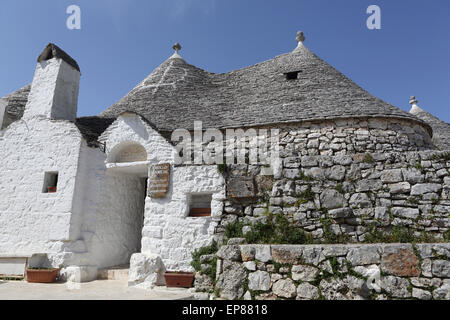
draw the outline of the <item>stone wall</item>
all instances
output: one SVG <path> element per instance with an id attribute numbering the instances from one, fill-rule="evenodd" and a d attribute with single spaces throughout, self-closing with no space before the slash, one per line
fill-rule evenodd
<path id="1" fill-rule="evenodd" d="M 404 226 L 415 232 L 415 236 L 426 236 L 440 240 L 449 235 L 450 219 L 450 164 L 449 153 L 441 152 L 407 152 L 405 153 L 383 153 L 373 154 L 367 153 L 350 155 L 287 157 L 271 170 L 263 166 L 232 165 L 228 167 L 226 175 L 227 179 L 228 197 L 224 204 L 224 215 L 221 223 L 223 232 L 225 225 L 238 221 L 251 226 L 257 222 L 264 222 L 267 218 L 267 213 L 282 214 L 316 240 L 327 242 L 326 233 L 330 232 L 336 235 L 344 234 L 350 237 L 345 241 L 356 242 L 364 242 L 367 236 L 374 232 L 389 233 L 394 226 Z M 230 190 L 244 182 L 254 185 L 255 192 L 230 194 Z M 267 175 L 272 171 L 274 176 Z"/>
<path id="2" fill-rule="evenodd" d="M 294 152 L 300 156 L 313 155 L 325 155 L 329 156 L 336 155 L 361 153 L 362 152 L 388 152 L 411 151 L 427 150 L 434 149 L 429 132 L 422 126 L 407 120 L 380 118 L 372 119 L 356 119 L 324 120 L 319 123 L 307 122 L 294 125 L 282 126 L 280 139 L 281 149 L 281 156 L 291 156 Z"/>
<path id="3" fill-rule="evenodd" d="M 391 299 L 450 300 L 450 244 L 416 244 L 330 245 L 235 245 L 221 246 L 216 255 L 218 259 L 215 288 L 209 276 L 196 274 L 197 299 L 204 299 L 212 297 L 226 299 L 264 300 L 281 299 L 314 300 L 322 299 L 331 300 L 382 300 Z M 212 257 L 204 256 L 201 260 L 206 261 Z M 239 238 L 230 241 L 236 243 Z"/>

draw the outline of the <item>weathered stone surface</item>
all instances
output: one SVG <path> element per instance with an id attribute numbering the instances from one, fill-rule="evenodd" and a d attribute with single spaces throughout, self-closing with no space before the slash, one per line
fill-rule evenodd
<path id="1" fill-rule="evenodd" d="M 291 279 L 281 279 L 283 280 L 279 280 L 273 284 L 273 288 L 272 289 L 273 293 L 279 297 L 286 298 L 293 298 L 296 296 L 297 292 L 295 284 Z"/>
<path id="2" fill-rule="evenodd" d="M 278 263 L 285 264 L 293 264 L 299 261 L 303 253 L 303 251 L 301 247 L 295 246 L 283 245 L 279 245 L 277 246 L 272 246 L 272 252 L 273 260 Z"/>
<path id="3" fill-rule="evenodd" d="M 304 167 L 314 167 L 318 165 L 318 157 L 316 156 L 305 156 L 301 158 L 301 166 Z"/>
<path id="4" fill-rule="evenodd" d="M 316 268 L 311 266 L 299 265 L 294 265 L 292 268 L 292 279 L 295 281 L 310 282 L 315 280 L 319 274 L 320 273 L 319 269 Z"/>
<path id="5" fill-rule="evenodd" d="M 303 249 L 303 253 L 302 260 L 304 263 L 311 264 L 317 266 L 323 261 L 325 260 L 325 256 L 322 252 L 322 247 L 320 246 L 308 246 Z"/>
<path id="6" fill-rule="evenodd" d="M 439 288 L 434 290 L 433 293 L 433 297 L 434 299 L 445 300 L 450 300 L 450 283 L 446 283 L 448 284 L 445 284 Z"/>
<path id="7" fill-rule="evenodd" d="M 243 266 L 236 262 L 232 262 L 225 260 L 223 264 L 223 271 L 220 275 L 217 282 L 216 287 L 219 291 L 221 297 L 226 299 L 233 300 L 241 298 L 244 294 L 243 289 L 243 285 L 246 278 L 247 274 Z"/>
<path id="8" fill-rule="evenodd" d="M 249 245 L 243 245 L 245 246 L 240 246 L 241 253 L 241 257 L 242 261 L 246 262 L 249 261 L 253 261 L 255 258 L 256 250 L 253 246 Z"/>
<path id="9" fill-rule="evenodd" d="M 346 170 L 344 166 L 338 165 L 337 165 L 327 169 L 326 174 L 327 178 L 331 180 L 340 181 L 342 181 L 345 177 Z"/>
<path id="10" fill-rule="evenodd" d="M 419 260 L 415 254 L 411 245 L 402 245 L 400 246 L 385 246 L 382 256 L 381 267 L 382 271 L 392 275 L 406 277 L 416 277 L 420 275 Z"/>
<path id="11" fill-rule="evenodd" d="M 344 199 L 343 195 L 336 190 L 334 189 L 326 189 L 326 190 L 322 192 L 320 196 L 320 200 L 322 207 L 323 207 L 327 209 L 332 209 L 341 208 L 344 204 L 345 199 Z"/>
<path id="12" fill-rule="evenodd" d="M 433 262 L 432 271 L 433 275 L 438 277 L 445 278 L 450 278 L 450 261 L 444 260 L 437 260 Z"/>
<path id="13" fill-rule="evenodd" d="M 440 184 L 417 184 L 413 186 L 411 190 L 411 195 L 422 195 L 428 193 L 438 193 L 441 189 L 442 191 L 442 185 Z"/>
<path id="14" fill-rule="evenodd" d="M 250 290 L 261 291 L 266 291 L 270 289 L 271 279 L 271 278 L 268 272 L 262 271 L 255 271 L 257 272 L 250 273 L 248 277 L 249 281 L 249 288 Z"/>
<path id="15" fill-rule="evenodd" d="M 305 169 L 304 172 L 305 176 L 312 178 L 314 180 L 325 180 L 326 178 L 325 174 L 325 170 L 324 170 L 320 168 L 308 168 L 310 169 Z"/>
<path id="16" fill-rule="evenodd" d="M 196 273 L 195 277 L 194 286 L 197 292 L 210 292 L 210 293 L 214 291 L 214 283 L 212 279 L 207 275 L 201 275 L 200 273 Z"/>
<path id="17" fill-rule="evenodd" d="M 257 245 L 255 246 L 254 246 L 256 251 L 255 255 L 255 259 L 262 262 L 267 262 L 271 260 L 272 260 L 271 247 L 268 245 Z"/>
<path id="18" fill-rule="evenodd" d="M 397 217 L 401 217 L 411 219 L 416 219 L 420 214 L 419 209 L 409 208 L 397 207 L 391 209 L 392 214 Z"/>
<path id="19" fill-rule="evenodd" d="M 432 298 L 432 294 L 429 292 L 428 291 L 416 288 L 413 288 L 412 291 L 412 297 L 417 299 L 424 300 L 431 300 Z"/>
<path id="20" fill-rule="evenodd" d="M 132 255 L 130 262 L 130 267 L 128 283 L 129 286 L 138 286 L 146 289 L 150 289 L 157 285 L 165 283 L 163 275 L 165 271 L 164 265 L 159 255 L 151 254 L 147 254 L 137 253 Z"/>
<path id="21" fill-rule="evenodd" d="M 384 171 L 381 175 L 381 181 L 384 183 L 394 183 L 401 182 L 403 181 L 403 177 L 402 170 L 400 169 L 396 169 L 392 170 L 388 170 Z"/>
<path id="22" fill-rule="evenodd" d="M 380 255 L 378 251 L 378 246 L 370 246 L 366 245 L 361 247 L 351 248 L 347 256 L 347 260 L 354 266 L 363 265 L 367 265 L 376 264 L 380 263 Z"/>
<path id="23" fill-rule="evenodd" d="M 342 208 L 338 209 L 334 209 L 329 211 L 328 213 L 330 218 L 336 219 L 341 218 L 346 218 L 352 216 L 353 212 L 354 211 L 350 208 Z"/>
<path id="24" fill-rule="evenodd" d="M 356 192 L 361 192 L 376 191 L 380 190 L 382 186 L 382 182 L 380 180 L 372 179 L 365 179 L 357 182 Z"/>
<path id="25" fill-rule="evenodd" d="M 402 171 L 404 178 L 404 180 L 410 183 L 417 184 L 415 183 L 420 183 L 424 182 L 424 177 L 425 177 L 421 172 L 421 171 L 415 168 L 411 168 L 407 169 L 408 168 L 403 168 Z"/>
<path id="26" fill-rule="evenodd" d="M 247 261 L 249 262 L 244 262 L 243 264 L 246 269 L 250 271 L 255 271 L 256 269 L 256 265 L 255 261 Z"/>
<path id="27" fill-rule="evenodd" d="M 256 195 L 254 178 L 250 177 L 233 177 L 227 180 L 227 193 L 229 198 L 251 198 Z"/>
<path id="28" fill-rule="evenodd" d="M 421 265 L 422 272 L 422 276 L 426 277 L 430 277 L 430 279 L 433 275 L 432 274 L 432 261 L 429 259 L 424 259 Z"/>
<path id="29" fill-rule="evenodd" d="M 348 247 L 345 245 L 324 245 L 323 248 L 322 253 L 323 253 L 325 257 L 331 257 L 336 256 L 334 257 L 341 256 L 346 256 L 348 252 Z"/>
<path id="30" fill-rule="evenodd" d="M 239 261 L 241 260 L 241 254 L 240 247 L 237 245 L 229 245 L 225 246 L 222 246 L 218 251 L 216 254 L 217 256 L 218 257 L 224 260 Z"/>
<path id="31" fill-rule="evenodd" d="M 308 283 L 302 283 L 298 286 L 297 291 L 297 300 L 317 300 L 319 297 L 319 289 L 316 287 Z"/>
<path id="32" fill-rule="evenodd" d="M 296 179 L 300 178 L 300 170 L 298 169 L 284 169 L 283 172 L 283 176 L 288 179 Z"/>
<path id="33" fill-rule="evenodd" d="M 353 300 L 354 296 L 347 284 L 343 279 L 337 279 L 325 279 L 320 282 L 320 287 L 323 297 L 327 300 Z"/>
<path id="34" fill-rule="evenodd" d="M 394 194 L 398 194 L 407 193 L 410 191 L 411 187 L 411 185 L 407 182 L 400 182 L 402 183 L 398 183 L 389 185 L 389 187 L 390 193 Z"/>
<path id="35" fill-rule="evenodd" d="M 266 301 L 273 300 L 277 300 L 277 296 L 275 294 L 271 293 L 265 293 L 258 295 L 255 299 L 255 300 L 259 300 L 263 301 L 268 300 Z"/>
<path id="36" fill-rule="evenodd" d="M 358 208 L 362 207 L 364 208 L 369 207 L 373 204 L 372 203 L 366 193 L 356 193 L 352 195 L 349 201 L 349 204 L 354 208 Z"/>
<path id="37" fill-rule="evenodd" d="M 385 290 L 394 297 L 399 298 L 407 298 L 411 297 L 411 293 L 409 290 L 409 281 L 406 279 L 393 276 L 388 276 L 383 278 L 381 282 L 382 284 L 382 288 Z"/>

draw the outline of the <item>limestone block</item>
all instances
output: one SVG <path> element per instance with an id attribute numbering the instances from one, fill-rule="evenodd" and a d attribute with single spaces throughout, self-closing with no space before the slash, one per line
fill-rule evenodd
<path id="1" fill-rule="evenodd" d="M 253 198 L 256 194 L 255 187 L 255 183 L 253 178 L 245 177 L 233 177 L 228 180 L 227 185 L 227 193 L 230 198 Z"/>
<path id="2" fill-rule="evenodd" d="M 411 293 L 409 290 L 409 282 L 407 279 L 393 276 L 387 276 L 382 279 L 381 284 L 382 282 L 382 287 L 383 289 L 394 297 L 399 298 L 407 298 L 411 297 Z"/>
<path id="3" fill-rule="evenodd" d="M 438 193 L 441 189 L 442 191 L 442 185 L 440 184 L 417 184 L 413 186 L 411 190 L 411 195 L 422 195 L 428 193 Z"/>
<path id="4" fill-rule="evenodd" d="M 309 282 L 314 281 L 319 274 L 319 269 L 316 268 L 311 266 L 299 265 L 294 265 L 292 268 L 292 279 L 295 281 Z"/>
<path id="5" fill-rule="evenodd" d="M 98 271 L 97 266 L 69 266 L 69 267 L 62 269 L 60 273 L 60 277 L 68 282 L 77 283 L 81 283 L 93 281 L 97 279 Z"/>
<path id="6" fill-rule="evenodd" d="M 388 170 L 384 171 L 381 175 L 381 181 L 384 183 L 396 183 L 401 182 L 403 181 L 403 177 L 402 170 L 400 169 L 396 169 L 392 170 Z"/>
<path id="7" fill-rule="evenodd" d="M 363 246 L 350 249 L 346 259 L 354 266 L 363 265 L 379 264 L 381 258 L 378 250 L 378 246 L 363 245 Z"/>
<path id="8" fill-rule="evenodd" d="M 445 278 L 450 278 L 450 261 L 444 260 L 437 260 L 433 262 L 432 271 L 433 275 L 438 277 Z"/>
<path id="9" fill-rule="evenodd" d="M 334 209 L 339 208 L 343 206 L 345 201 L 344 196 L 336 190 L 334 189 L 326 189 L 320 196 L 320 200 L 322 207 L 326 208 L 327 209 Z"/>
<path id="10" fill-rule="evenodd" d="M 132 255 L 130 262 L 130 269 L 128 282 L 128 286 L 137 286 L 141 288 L 147 289 L 151 289 L 156 285 L 160 285 L 164 283 L 164 276 L 165 268 L 162 261 L 160 256 L 155 254 L 149 254 L 137 253 Z"/>
<path id="11" fill-rule="evenodd" d="M 274 261 L 278 263 L 285 264 L 292 264 L 297 263 L 300 259 L 303 253 L 303 251 L 301 247 L 293 245 L 292 246 L 288 245 L 273 245 L 272 248 L 272 256 Z"/>
<path id="12" fill-rule="evenodd" d="M 319 297 L 319 289 L 316 287 L 308 283 L 302 283 L 298 286 L 297 291 L 297 300 L 317 300 Z"/>
<path id="13" fill-rule="evenodd" d="M 249 282 L 249 288 L 250 290 L 261 291 L 266 291 L 270 289 L 271 278 L 268 272 L 264 271 L 257 271 L 249 274 L 248 278 Z"/>
<path id="14" fill-rule="evenodd" d="M 390 246 L 385 246 L 382 254 L 381 267 L 382 271 L 387 273 L 387 274 L 404 277 L 416 277 L 420 275 L 419 263 L 419 259 L 415 254 L 413 249 L 411 245 L 388 245 Z"/>
<path id="15" fill-rule="evenodd" d="M 296 296 L 297 292 L 295 284 L 290 278 L 286 279 L 278 280 L 278 281 L 274 283 L 272 289 L 273 293 L 279 297 L 286 298 L 293 298 Z"/>

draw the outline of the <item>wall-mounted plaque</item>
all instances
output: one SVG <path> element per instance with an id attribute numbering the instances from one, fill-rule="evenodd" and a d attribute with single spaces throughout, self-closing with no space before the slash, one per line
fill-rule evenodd
<path id="1" fill-rule="evenodd" d="M 159 164 L 150 166 L 149 171 L 148 193 L 149 197 L 153 198 L 157 198 L 157 199 L 166 197 L 169 190 L 170 168 L 170 164 Z"/>

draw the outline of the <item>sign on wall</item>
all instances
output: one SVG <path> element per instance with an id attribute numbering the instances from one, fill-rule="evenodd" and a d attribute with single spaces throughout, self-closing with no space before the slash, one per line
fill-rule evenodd
<path id="1" fill-rule="evenodd" d="M 170 166 L 170 164 L 159 164 L 150 166 L 149 171 L 149 178 L 148 193 L 149 197 L 154 198 L 165 198 L 169 190 Z"/>

